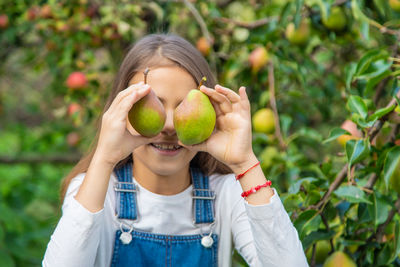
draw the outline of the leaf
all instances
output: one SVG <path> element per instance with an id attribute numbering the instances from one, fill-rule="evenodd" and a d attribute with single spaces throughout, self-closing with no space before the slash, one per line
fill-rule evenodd
<path id="1" fill-rule="evenodd" d="M 357 64 L 355 63 L 351 63 L 345 67 L 345 79 L 346 89 L 349 90 L 351 86 L 351 81 L 352 83 L 355 74 L 357 70 Z"/>
<path id="2" fill-rule="evenodd" d="M 279 117 L 282 131 L 284 137 L 287 137 L 289 133 L 289 129 L 291 124 L 293 120 L 291 116 L 285 114 L 281 114 Z"/>
<path id="3" fill-rule="evenodd" d="M 380 250 L 377 256 L 377 266 L 388 266 L 390 258 L 391 250 L 388 244 L 384 244 L 383 249 Z"/>
<path id="4" fill-rule="evenodd" d="M 375 120 L 380 118 L 391 112 L 391 111 L 395 109 L 395 105 L 391 105 L 393 106 L 386 107 L 379 109 L 372 114 L 369 118 L 368 120 L 372 120 L 376 121 Z"/>
<path id="5" fill-rule="evenodd" d="M 385 59 L 381 59 L 371 62 L 371 63 L 368 69 L 362 74 L 357 76 L 356 78 L 359 79 L 369 80 L 375 77 L 377 77 L 389 70 L 393 63 L 392 61 L 387 61 L 386 58 Z"/>
<path id="6" fill-rule="evenodd" d="M 396 145 L 396 147 L 391 148 L 388 152 L 385 159 L 383 172 L 384 174 L 384 179 L 386 187 L 387 190 L 390 178 L 394 175 L 398 168 L 400 168 L 400 147 Z"/>
<path id="7" fill-rule="evenodd" d="M 368 115 L 368 110 L 367 106 L 363 100 L 360 96 L 352 95 L 351 95 L 348 100 L 347 102 L 347 106 L 350 111 L 358 114 L 365 120 Z"/>
<path id="8" fill-rule="evenodd" d="M 313 5 L 318 5 L 321 12 L 322 16 L 325 20 L 326 17 L 327 19 L 329 6 L 325 2 L 324 0 L 305 0 L 306 5 L 311 7 Z"/>
<path id="9" fill-rule="evenodd" d="M 352 0 L 351 3 L 351 7 L 353 15 L 354 18 L 359 21 L 362 22 L 370 24 L 378 25 L 379 23 L 366 16 L 361 10 L 360 8 L 357 0 Z"/>
<path id="10" fill-rule="evenodd" d="M 395 233 L 394 238 L 395 236 L 394 242 L 394 246 L 391 258 L 391 262 L 399 255 L 400 251 L 400 230 L 399 221 L 396 221 L 395 226 Z"/>
<path id="11" fill-rule="evenodd" d="M 340 136 L 344 134 L 350 135 L 351 134 L 347 131 L 341 128 L 335 128 L 333 129 L 332 129 L 329 135 L 328 139 L 324 140 L 322 143 L 327 143 L 332 141 L 336 139 Z"/>
<path id="12" fill-rule="evenodd" d="M 355 76 L 357 77 L 363 74 L 369 67 L 371 63 L 380 59 L 386 59 L 388 55 L 386 51 L 382 50 L 375 49 L 368 52 L 360 59 L 357 65 L 356 73 Z"/>
<path id="13" fill-rule="evenodd" d="M 384 0 L 372 0 L 374 1 L 374 5 L 376 6 L 379 11 L 381 16 L 385 15 L 386 12 L 386 15 L 389 11 L 389 10 L 385 4 L 385 2 L 388 2 Z"/>
<path id="14" fill-rule="evenodd" d="M 368 154 L 370 149 L 369 141 L 366 139 L 362 139 L 360 140 L 349 140 L 346 144 L 346 154 L 349 165 L 349 168 L 354 164 L 359 162 L 363 160 Z"/>
<path id="15" fill-rule="evenodd" d="M 295 194 L 299 192 L 300 187 L 303 183 L 304 182 L 309 182 L 317 181 L 318 179 L 311 177 L 306 177 L 308 178 L 303 178 L 299 180 L 298 180 L 289 187 L 288 193 L 291 194 Z"/>
<path id="16" fill-rule="evenodd" d="M 368 97 L 371 96 L 372 93 L 374 93 L 375 86 L 382 80 L 387 77 L 391 75 L 391 71 L 390 70 L 386 70 L 386 71 L 374 77 L 369 79 L 365 87 L 364 92 L 364 96 Z"/>
<path id="17" fill-rule="evenodd" d="M 296 0 L 296 12 L 294 18 L 295 27 L 298 28 L 301 20 L 301 11 L 304 4 L 304 0 Z"/>
<path id="18" fill-rule="evenodd" d="M 317 230 L 321 222 L 321 218 L 317 212 L 316 210 L 308 210 L 302 213 L 301 213 L 294 223 L 294 225 L 296 228 L 299 234 L 300 238 L 302 238 L 310 231 Z"/>
<path id="19" fill-rule="evenodd" d="M 373 204 L 372 205 L 368 205 L 368 210 L 374 222 L 375 229 L 380 224 L 384 223 L 388 216 L 389 212 L 391 208 L 390 204 L 381 196 L 376 193 L 372 193 L 374 194 L 371 194 L 369 199 L 371 200 Z"/>
<path id="20" fill-rule="evenodd" d="M 318 142 L 322 141 L 322 137 L 320 133 L 314 129 L 307 127 L 302 127 L 298 132 L 299 135 L 305 137 L 309 139 L 318 141 Z"/>
<path id="21" fill-rule="evenodd" d="M 15 265 L 15 263 L 10 255 L 4 251 L 0 249 L 0 266 L 5 267 L 14 267 Z"/>
<path id="22" fill-rule="evenodd" d="M 373 120 L 369 121 L 365 121 L 365 120 L 359 117 L 353 119 L 357 125 L 364 129 L 367 128 L 369 128 L 373 126 L 377 119 L 377 118 Z"/>
<path id="23" fill-rule="evenodd" d="M 352 186 L 342 186 L 337 189 L 334 193 L 340 198 L 346 199 L 348 202 L 355 203 L 365 203 L 372 204 L 372 202 L 367 199 L 364 192 L 360 189 L 358 187 Z"/>
<path id="24" fill-rule="evenodd" d="M 318 230 L 310 233 L 304 238 L 302 240 L 303 249 L 305 250 L 310 246 L 316 241 L 321 240 L 328 240 L 334 236 L 335 234 L 334 230 L 333 232 L 332 230 L 327 232 L 327 231 Z"/>

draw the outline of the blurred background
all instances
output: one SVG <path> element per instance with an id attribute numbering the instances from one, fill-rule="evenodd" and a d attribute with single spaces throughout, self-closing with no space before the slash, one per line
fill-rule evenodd
<path id="1" fill-rule="evenodd" d="M 214 70 L 219 83 L 236 90 L 242 85 L 246 86 L 251 101 L 253 120 L 253 148 L 260 160 L 266 176 L 272 180 L 299 234 L 311 266 L 335 266 L 342 257 L 347 267 L 355 262 L 358 266 L 400 266 L 399 210 L 400 176 L 399 90 L 398 79 L 400 72 L 399 39 L 400 35 L 400 0 L 267 0 L 232 1 L 228 0 L 134 1 L 76 0 L 66 1 L 44 0 L 0 0 L 0 266 L 39 266 L 48 242 L 61 214 L 59 194 L 60 182 L 88 148 L 95 135 L 95 126 L 123 56 L 131 44 L 148 33 L 169 32 L 181 35 L 198 48 Z M 233 266 L 247 266 L 236 251 L 233 257 Z"/>

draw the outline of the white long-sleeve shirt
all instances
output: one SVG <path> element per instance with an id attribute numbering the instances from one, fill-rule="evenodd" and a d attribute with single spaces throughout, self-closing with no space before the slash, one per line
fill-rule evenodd
<path id="1" fill-rule="evenodd" d="M 210 178 L 210 189 L 215 191 L 215 216 L 216 222 L 212 232 L 219 235 L 218 252 L 218 266 L 229 267 L 231 263 L 233 244 L 250 266 L 265 267 L 273 266 L 286 267 L 299 267 L 308 266 L 298 234 L 285 210 L 275 189 L 269 204 L 255 206 L 247 203 L 241 196 L 242 189 L 232 173 L 228 175 L 212 174 Z M 110 266 L 114 246 L 115 232 L 119 229 L 121 221 L 116 218 L 116 197 L 113 185 L 117 182 L 117 177 L 112 173 L 103 209 L 95 213 L 88 211 L 74 198 L 84 178 L 85 173 L 81 173 L 70 182 L 62 208 L 62 216 L 50 240 L 42 263 L 44 267 L 84 267 L 97 266 L 101 267 Z M 170 235 L 189 235 L 207 233 L 210 229 L 206 227 L 201 229 L 197 228 L 193 223 L 192 213 L 192 185 L 182 192 L 175 195 L 158 195 L 147 190 L 134 180 L 138 187 L 137 199 L 139 220 L 133 223 L 128 220 L 121 220 L 127 225 L 132 225 L 137 230 Z"/>

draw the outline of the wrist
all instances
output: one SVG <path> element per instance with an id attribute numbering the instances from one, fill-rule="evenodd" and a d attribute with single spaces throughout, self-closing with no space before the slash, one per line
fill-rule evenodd
<path id="1" fill-rule="evenodd" d="M 237 175 L 244 172 L 259 162 L 259 161 L 255 155 L 253 154 L 255 153 L 251 153 L 250 155 L 245 158 L 247 159 L 243 161 L 233 165 L 229 166 L 236 175 Z"/>
<path id="2" fill-rule="evenodd" d="M 109 154 L 105 153 L 104 153 L 100 150 L 96 150 L 91 161 L 91 164 L 99 164 L 107 168 L 108 169 L 114 169 L 114 168 L 118 162 L 116 162 L 108 157 L 106 156 Z"/>

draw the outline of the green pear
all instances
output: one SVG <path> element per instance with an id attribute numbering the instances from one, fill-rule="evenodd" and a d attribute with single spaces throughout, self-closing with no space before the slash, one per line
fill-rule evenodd
<path id="1" fill-rule="evenodd" d="M 166 119 L 166 113 L 163 105 L 152 89 L 151 89 L 149 93 L 134 104 L 128 114 L 128 121 L 132 125 L 127 125 L 128 130 L 132 133 L 131 126 L 140 134 L 147 137 L 153 137 L 159 134 L 162 130 L 164 126 Z M 150 70 L 149 68 L 146 68 L 143 73 L 144 75 L 144 83 L 147 84 L 147 76 Z"/>
<path id="2" fill-rule="evenodd" d="M 175 129 L 178 137 L 181 142 L 186 145 L 191 145 L 198 144 L 209 138 L 214 129 L 216 121 L 216 113 L 207 95 L 197 89 L 192 89 L 180 104 L 174 111 L 173 120 Z"/>
<path id="3" fill-rule="evenodd" d="M 156 95 L 153 90 L 149 90 L 151 91 L 144 97 L 134 104 L 128 114 L 128 119 L 134 129 L 140 134 L 147 137 L 153 137 L 159 134 L 163 128 L 165 123 L 166 117 L 164 106 Z"/>
<path id="4" fill-rule="evenodd" d="M 310 23 L 309 19 L 303 19 L 300 24 L 298 28 L 296 28 L 294 23 L 293 22 L 289 23 L 286 29 L 285 33 L 286 37 L 290 42 L 290 43 L 301 46 L 306 44 L 310 36 Z"/>
<path id="5" fill-rule="evenodd" d="M 341 251 L 336 251 L 336 252 L 329 256 L 326 260 L 323 266 L 324 267 L 357 267 L 357 266 L 354 262 L 348 255 Z"/>
<path id="6" fill-rule="evenodd" d="M 326 18 L 322 17 L 322 21 L 326 28 L 327 28 L 334 31 L 340 31 L 344 29 L 346 27 L 347 23 L 347 19 L 346 15 L 344 11 L 341 7 L 337 6 L 333 6 L 335 7 L 332 7 L 331 11 L 328 17 Z"/>

